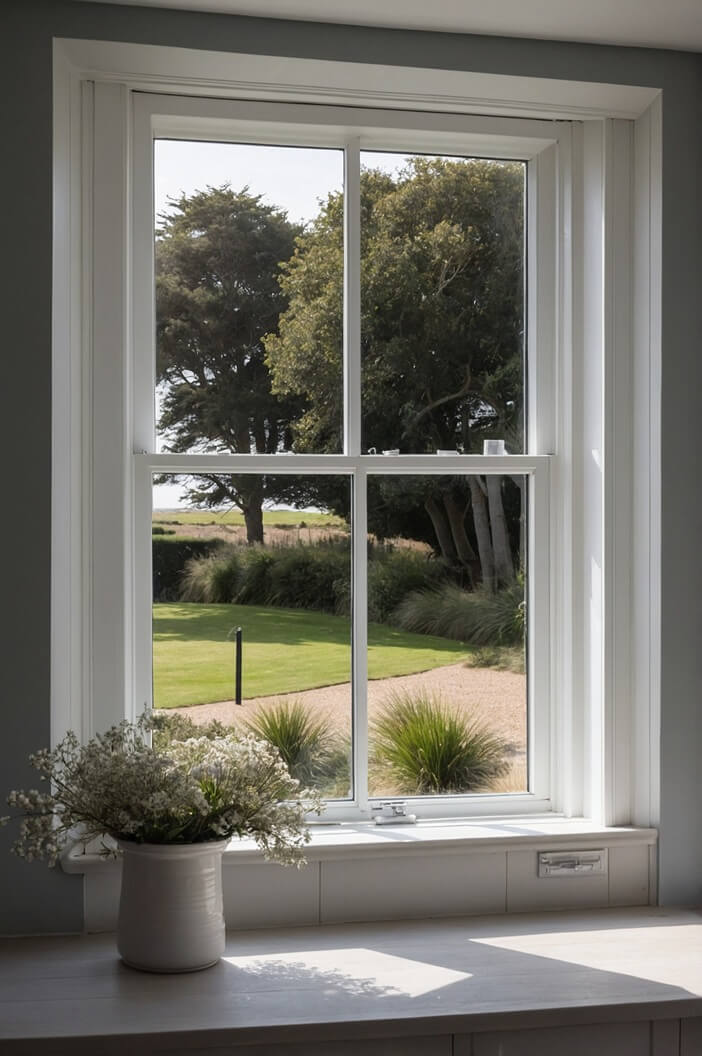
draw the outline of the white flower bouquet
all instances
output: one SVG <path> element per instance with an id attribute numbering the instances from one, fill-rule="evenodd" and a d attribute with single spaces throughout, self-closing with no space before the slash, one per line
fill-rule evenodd
<path id="1" fill-rule="evenodd" d="M 304 815 L 323 809 L 317 792 L 299 789 L 299 783 L 291 777 L 277 750 L 264 741 L 223 731 L 220 736 L 196 737 L 152 747 L 147 736 L 153 721 L 145 715 L 135 723 L 123 722 L 82 746 L 71 732 L 52 750 L 41 750 L 29 758 L 49 790 L 12 791 L 6 802 L 19 811 L 20 829 L 12 850 L 26 860 L 45 859 L 54 866 L 64 844 L 78 833 L 84 842 L 108 835 L 118 840 L 142 844 L 190 844 L 218 841 L 234 836 L 253 838 L 267 858 L 286 864 L 304 864 L 303 846 L 309 839 Z M 10 816 L 0 819 L 0 825 L 15 819 Z M 104 854 L 116 853 L 103 843 Z"/>

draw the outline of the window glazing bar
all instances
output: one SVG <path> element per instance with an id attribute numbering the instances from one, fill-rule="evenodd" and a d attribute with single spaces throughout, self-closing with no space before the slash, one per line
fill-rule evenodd
<path id="1" fill-rule="evenodd" d="M 164 454 L 135 454 L 136 458 L 145 462 L 153 472 L 172 473 L 223 472 L 293 474 L 342 474 L 362 470 L 367 474 L 398 475 L 428 474 L 432 475 L 515 474 L 534 473 L 550 464 L 552 455 L 454 455 L 446 456 L 424 455 L 379 456 L 367 455 L 352 456 L 338 455 L 238 455 L 226 454 L 168 453 Z"/>
<path id="2" fill-rule="evenodd" d="M 365 473 L 361 468 L 352 481 L 352 702 L 353 725 L 352 733 L 353 753 L 354 797 L 361 812 L 368 811 L 368 739 L 367 728 L 368 720 L 367 697 L 368 665 L 367 659 L 368 645 L 367 532 L 367 482 Z"/>
<path id="3" fill-rule="evenodd" d="M 356 137 L 348 141 L 345 148 L 344 177 L 344 313 L 343 317 L 344 345 L 343 354 L 344 376 L 344 451 L 346 455 L 361 455 L 361 352 L 360 317 L 361 309 L 360 264 L 361 243 L 360 226 L 360 139 Z"/>

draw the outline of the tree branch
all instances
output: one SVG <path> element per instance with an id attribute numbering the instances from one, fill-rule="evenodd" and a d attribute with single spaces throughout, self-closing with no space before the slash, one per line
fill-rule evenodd
<path id="1" fill-rule="evenodd" d="M 411 422 L 403 432 L 403 436 L 407 435 L 410 430 L 425 416 L 438 407 L 448 402 L 459 399 L 464 396 L 469 392 L 472 380 L 472 376 L 470 366 L 466 366 L 466 377 L 464 382 L 460 389 L 455 392 L 444 396 L 432 401 L 414 416 Z"/>

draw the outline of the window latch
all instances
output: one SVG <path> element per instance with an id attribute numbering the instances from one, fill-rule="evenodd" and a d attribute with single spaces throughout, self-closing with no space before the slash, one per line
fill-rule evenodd
<path id="1" fill-rule="evenodd" d="M 411 813 L 407 813 L 406 804 L 404 800 L 385 800 L 371 806 L 371 810 L 375 818 L 375 824 L 379 825 L 386 824 L 396 824 L 401 823 L 412 824 L 416 823 L 417 819 L 416 815 Z"/>

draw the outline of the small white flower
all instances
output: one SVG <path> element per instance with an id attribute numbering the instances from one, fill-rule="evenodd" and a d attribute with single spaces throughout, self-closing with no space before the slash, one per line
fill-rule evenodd
<path id="1" fill-rule="evenodd" d="M 11 791 L 6 802 L 20 813 L 19 837 L 12 849 L 25 859 L 44 858 L 54 865 L 63 842 L 79 831 L 85 842 L 105 834 L 146 842 L 185 843 L 234 836 L 253 836 L 266 856 L 290 865 L 303 861 L 302 847 L 308 838 L 304 817 L 309 810 L 322 810 L 318 794 L 299 788 L 274 748 L 250 735 L 240 739 L 231 734 L 172 742 L 164 752 L 146 745 L 145 734 L 152 721 L 144 717 L 134 724 L 124 722 L 81 746 L 72 732 L 53 750 L 42 749 L 29 758 L 42 777 L 61 790 L 54 795 L 36 789 Z M 0 826 L 12 820 L 12 815 L 0 819 Z"/>

